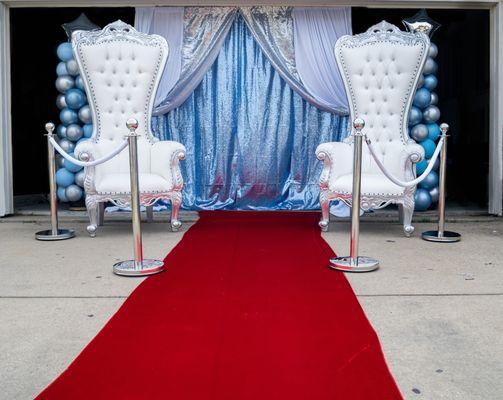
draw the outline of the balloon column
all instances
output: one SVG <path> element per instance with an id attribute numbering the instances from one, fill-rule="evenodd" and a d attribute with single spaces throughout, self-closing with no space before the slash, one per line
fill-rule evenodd
<path id="1" fill-rule="evenodd" d="M 90 139 L 93 130 L 91 113 L 82 79 L 79 73 L 78 65 L 73 56 L 72 45 L 68 42 L 63 42 L 57 48 L 57 54 L 59 62 L 56 68 L 57 77 L 55 85 L 59 93 L 56 100 L 56 105 L 60 111 L 59 115 L 60 123 L 57 127 L 57 133 L 60 146 L 71 155 L 73 150 L 78 143 Z M 58 154 L 56 178 L 58 199 L 62 202 L 76 202 L 84 198 L 84 169 L 68 161 Z M 100 28 L 91 22 L 82 14 L 79 18 L 62 26 L 70 39 L 72 31 L 79 29 L 93 29 Z"/>
<path id="2" fill-rule="evenodd" d="M 431 41 L 426 61 L 416 89 L 409 117 L 409 136 L 419 143 L 425 150 L 425 159 L 416 164 L 416 172 L 418 176 L 424 172 L 435 150 L 437 141 L 440 135 L 439 121 L 440 117 L 440 110 L 438 106 L 438 96 L 435 91 L 438 81 L 436 76 L 438 67 L 435 59 L 438 53 L 438 47 Z M 415 209 L 419 211 L 425 211 L 438 201 L 439 191 L 438 187 L 439 179 L 438 175 L 439 161 L 438 158 L 432 170 L 418 186 L 415 196 Z M 427 34 L 431 37 L 440 25 L 427 16 L 426 11 L 422 10 L 414 16 L 402 21 L 411 32 L 420 31 Z"/>

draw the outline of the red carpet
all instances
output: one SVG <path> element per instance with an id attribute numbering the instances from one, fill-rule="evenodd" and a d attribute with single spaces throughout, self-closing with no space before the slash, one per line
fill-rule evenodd
<path id="1" fill-rule="evenodd" d="M 205 212 L 166 259 L 167 272 L 149 278 L 137 288 L 103 329 L 61 376 L 39 395 L 38 399 L 73 399 L 264 400 L 372 399 L 385 400 L 402 398 L 384 360 L 377 336 L 367 320 L 344 275 L 326 267 L 328 259 L 333 253 L 320 235 L 317 225 L 318 213 Z"/>

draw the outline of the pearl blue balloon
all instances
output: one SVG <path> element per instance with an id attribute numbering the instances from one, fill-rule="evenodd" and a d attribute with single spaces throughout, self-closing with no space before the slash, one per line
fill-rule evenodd
<path id="1" fill-rule="evenodd" d="M 425 63 L 423 70 L 423 74 L 425 75 L 434 74 L 438 71 L 438 67 L 437 63 L 432 59 L 434 58 L 428 58 Z"/>
<path id="2" fill-rule="evenodd" d="M 60 76 L 65 75 L 69 75 L 68 71 L 67 71 L 65 62 L 62 62 L 58 63 L 56 70 L 57 75 Z"/>
<path id="3" fill-rule="evenodd" d="M 438 124 L 436 123 L 430 123 L 426 125 L 428 129 L 428 138 L 432 140 L 432 141 L 436 141 L 439 137 L 440 133 L 440 128 Z"/>
<path id="4" fill-rule="evenodd" d="M 420 175 L 426 170 L 427 166 L 427 161 L 424 159 L 417 163 L 416 164 L 416 173 L 418 177 Z"/>
<path id="5" fill-rule="evenodd" d="M 65 168 L 60 168 L 56 173 L 56 182 L 59 187 L 65 188 L 69 186 L 74 183 L 74 173 L 71 172 Z"/>
<path id="6" fill-rule="evenodd" d="M 412 106 L 410 111 L 409 118 L 409 123 L 408 121 L 409 126 L 411 126 L 419 124 L 421 122 L 423 115 L 420 109 L 416 107 Z"/>
<path id="7" fill-rule="evenodd" d="M 78 110 L 82 107 L 87 103 L 87 99 L 85 94 L 82 90 L 75 88 L 73 88 L 68 90 L 65 94 L 65 98 L 67 106 L 68 107 L 74 110 Z"/>
<path id="8" fill-rule="evenodd" d="M 65 42 L 60 44 L 57 48 L 57 54 L 60 60 L 64 62 L 68 61 L 73 58 L 72 46 L 70 42 Z"/>
<path id="9" fill-rule="evenodd" d="M 75 79 L 75 83 L 76 87 L 82 90 L 83 91 L 85 91 L 85 89 L 83 81 L 81 76 L 80 75 L 76 75 L 78 76 Z"/>
<path id="10" fill-rule="evenodd" d="M 64 167 L 65 168 L 69 171 L 73 173 L 75 173 L 81 170 L 84 167 L 82 167 L 71 162 L 66 159 L 65 159 L 63 163 Z M 68 154 L 73 157 L 75 157 L 73 153 Z"/>
<path id="11" fill-rule="evenodd" d="M 432 199 L 430 194 L 428 190 L 422 188 L 418 188 L 416 191 L 415 196 L 415 210 L 421 211 L 425 211 L 426 210 L 430 207 L 432 203 Z"/>
<path id="12" fill-rule="evenodd" d="M 419 187 L 423 188 L 428 190 L 428 191 L 438 186 L 439 178 L 437 172 L 433 171 L 431 171 L 424 179 L 423 181 L 419 183 Z"/>
<path id="13" fill-rule="evenodd" d="M 58 125 L 58 126 L 56 130 L 57 135 L 61 138 L 65 138 L 66 136 L 66 126 L 62 125 Z"/>
<path id="14" fill-rule="evenodd" d="M 86 138 L 91 138 L 93 131 L 93 125 L 91 124 L 86 124 L 83 126 L 84 136 Z"/>
<path id="15" fill-rule="evenodd" d="M 435 141 L 434 143 L 431 139 L 427 139 L 423 141 L 419 144 L 424 148 L 425 152 L 425 157 L 427 158 L 431 158 L 435 150 L 436 146 Z"/>
<path id="16" fill-rule="evenodd" d="M 428 89 L 424 88 L 419 88 L 416 92 L 414 96 L 413 103 L 414 106 L 421 108 L 425 108 L 430 105 L 431 99 L 431 93 Z"/>
<path id="17" fill-rule="evenodd" d="M 438 83 L 438 81 L 435 75 L 426 75 L 424 79 L 423 87 L 431 91 L 435 89 Z"/>
<path id="18" fill-rule="evenodd" d="M 65 108 L 61 110 L 60 115 L 60 119 L 62 123 L 66 126 L 72 124 L 77 123 L 79 119 L 78 114 L 78 113 L 73 110 L 69 108 Z"/>
<path id="19" fill-rule="evenodd" d="M 66 188 L 62 187 L 59 187 L 57 190 L 57 196 L 59 200 L 59 201 L 64 202 L 68 202 L 68 200 L 66 197 Z"/>

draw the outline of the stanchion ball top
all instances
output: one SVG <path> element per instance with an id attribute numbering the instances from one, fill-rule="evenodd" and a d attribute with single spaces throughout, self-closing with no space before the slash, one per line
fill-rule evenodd
<path id="1" fill-rule="evenodd" d="M 53 132 L 55 128 L 55 124 L 51 122 L 49 122 L 45 124 L 45 128 L 48 133 L 52 133 Z"/>
<path id="2" fill-rule="evenodd" d="M 449 125 L 446 123 L 442 123 L 441 125 L 440 123 L 440 128 L 441 132 L 445 134 L 449 129 Z"/>
<path id="3" fill-rule="evenodd" d="M 353 127 L 357 130 L 361 130 L 363 129 L 365 125 L 365 121 L 361 118 L 355 118 L 353 122 Z"/>
<path id="4" fill-rule="evenodd" d="M 129 130 L 135 130 L 137 129 L 139 124 L 137 119 L 131 118 L 126 121 L 126 125 Z"/>

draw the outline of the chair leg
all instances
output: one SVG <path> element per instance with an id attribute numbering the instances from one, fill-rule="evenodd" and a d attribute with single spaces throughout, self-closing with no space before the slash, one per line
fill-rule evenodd
<path id="1" fill-rule="evenodd" d="M 181 221 L 179 221 L 178 217 L 179 211 L 181 204 L 182 198 L 181 193 L 176 193 L 171 199 L 171 227 L 173 232 L 177 232 L 181 225 Z"/>
<path id="2" fill-rule="evenodd" d="M 98 224 L 99 203 L 94 196 L 89 196 L 89 194 L 86 198 L 86 207 L 90 222 L 86 229 L 88 233 L 91 237 L 95 237 Z"/>
<path id="3" fill-rule="evenodd" d="M 322 214 L 321 220 L 319 221 L 319 225 L 321 229 L 323 232 L 327 232 L 328 230 L 330 214 L 329 215 L 330 209 L 330 200 L 327 199 L 322 193 L 320 197 L 320 202 Z"/>
<path id="4" fill-rule="evenodd" d="M 410 237 L 414 231 L 415 230 L 414 226 L 411 225 L 414 209 L 414 205 L 413 203 L 408 205 L 403 203 L 402 207 L 403 217 L 403 226 L 404 232 L 406 237 Z"/>
<path id="5" fill-rule="evenodd" d="M 146 211 L 147 223 L 149 223 L 153 222 L 153 205 L 149 206 L 146 206 Z"/>
<path id="6" fill-rule="evenodd" d="M 103 202 L 99 202 L 98 205 L 98 214 L 97 225 L 99 226 L 103 226 L 104 222 L 105 207 L 105 203 Z"/>

